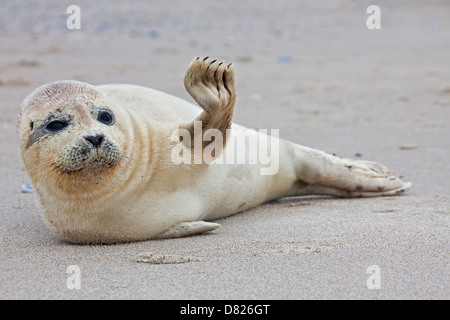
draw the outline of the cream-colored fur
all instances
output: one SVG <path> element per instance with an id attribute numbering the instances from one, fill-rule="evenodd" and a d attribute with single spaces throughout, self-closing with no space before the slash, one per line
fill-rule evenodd
<path id="1" fill-rule="evenodd" d="M 184 79 L 186 89 L 202 109 L 178 98 L 147 88 L 130 85 L 106 85 L 96 86 L 74 81 L 61 81 L 47 84 L 33 91 L 23 102 L 19 114 L 19 136 L 22 158 L 31 181 L 36 198 L 45 221 L 57 236 L 74 243 L 107 243 L 183 236 L 212 230 L 220 226 L 216 223 L 204 222 L 237 213 L 273 199 L 286 196 L 318 194 L 345 197 L 364 197 L 394 195 L 406 190 L 412 185 L 388 176 L 386 167 L 373 162 L 346 160 L 279 139 L 279 171 L 272 175 L 261 175 L 262 164 L 216 164 L 221 155 L 219 151 L 213 164 L 174 164 L 170 152 L 181 142 L 172 140 L 173 133 L 183 129 L 194 134 L 194 120 L 202 121 L 204 133 L 207 129 L 216 128 L 223 134 L 225 150 L 229 140 L 246 134 L 260 140 L 262 134 L 231 123 L 236 97 L 233 66 L 213 60 L 196 58 L 191 64 Z M 61 130 L 51 133 L 49 124 L 57 119 L 68 125 Z M 106 124 L 98 120 L 105 110 L 113 116 L 112 122 Z M 244 145 L 233 146 L 237 153 L 248 153 Z M 97 147 L 92 144 L 92 137 L 102 137 Z M 203 150 L 209 143 L 203 143 Z"/>

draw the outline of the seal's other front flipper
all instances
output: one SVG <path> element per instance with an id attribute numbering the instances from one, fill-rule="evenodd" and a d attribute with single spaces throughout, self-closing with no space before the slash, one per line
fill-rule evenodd
<path id="1" fill-rule="evenodd" d="M 194 222 L 185 222 L 181 223 L 166 231 L 165 231 L 154 237 L 154 239 L 163 239 L 176 238 L 183 237 L 203 233 L 214 230 L 222 226 L 220 224 L 201 221 L 196 221 Z"/>

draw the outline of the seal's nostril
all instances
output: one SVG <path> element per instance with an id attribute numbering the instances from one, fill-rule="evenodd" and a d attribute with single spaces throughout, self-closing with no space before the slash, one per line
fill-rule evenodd
<path id="1" fill-rule="evenodd" d="M 102 134 L 97 134 L 99 135 L 91 136 L 86 136 L 85 139 L 86 140 L 90 143 L 96 148 L 99 148 L 101 145 L 103 141 L 104 137 Z"/>

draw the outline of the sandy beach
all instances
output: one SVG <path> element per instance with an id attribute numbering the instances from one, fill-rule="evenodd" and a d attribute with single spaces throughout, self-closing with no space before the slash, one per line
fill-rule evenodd
<path id="1" fill-rule="evenodd" d="M 0 6 L 0 299 L 450 299 L 450 293 L 450 160 L 450 3 L 446 1 L 271 1 L 267 0 L 225 1 L 135 1 L 131 4 L 113 4 L 107 1 L 6 1 Z M 305 197 L 281 199 L 218 221 L 222 227 L 208 234 L 178 239 L 147 241 L 115 245 L 74 245 L 61 241 L 50 232 L 41 217 L 32 193 L 22 193 L 21 188 L 28 178 L 20 157 L 16 128 L 18 107 L 27 94 L 40 85 L 56 80 L 73 79 L 95 84 L 128 83 L 154 88 L 193 102 L 184 89 L 182 79 L 193 56 L 212 56 L 235 64 L 238 98 L 234 118 L 236 123 L 257 129 L 278 129 L 282 138 L 346 158 L 377 161 L 387 166 L 393 174 L 413 183 L 412 189 L 402 196 L 364 199 L 342 199 L 330 197 Z M 367 7 L 376 3 L 381 9 L 381 29 L 371 30 L 366 27 Z M 81 29 L 69 30 L 67 7 L 73 3 L 80 7 Z M 81 283 L 78 290 L 68 287 L 69 266 L 79 266 Z M 378 287 L 371 287 L 372 270 L 378 270 Z"/>

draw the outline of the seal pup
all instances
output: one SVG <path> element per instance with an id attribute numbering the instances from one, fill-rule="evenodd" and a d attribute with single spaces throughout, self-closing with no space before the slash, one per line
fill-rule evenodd
<path id="1" fill-rule="evenodd" d="M 151 239 L 180 237 L 214 230 L 221 225 L 209 221 L 237 213 L 281 197 L 305 195 L 329 195 L 341 197 L 367 197 L 396 195 L 410 188 L 411 184 L 389 176 L 388 171 L 383 165 L 373 162 L 344 159 L 239 126 L 231 122 L 236 101 L 234 65 L 198 56 L 191 62 L 184 79 L 185 88 L 201 108 L 176 97 L 151 89 L 133 85 L 117 84 L 96 86 L 78 81 L 60 81 L 46 84 L 36 89 L 25 98 L 19 109 L 18 126 L 21 155 L 43 218 L 49 227 L 58 237 L 73 243 L 112 243 Z M 244 136 L 253 141 L 270 141 L 276 146 L 277 168 L 268 174 L 263 172 L 263 162 L 249 163 L 224 162 L 223 158 L 229 150 L 252 156 L 247 144 L 233 144 L 234 140 Z M 211 156 L 209 162 L 174 161 L 174 155 L 185 152 L 187 160 L 194 160 L 197 149 Z M 212 130 L 216 133 L 214 140 L 201 138 Z"/>

